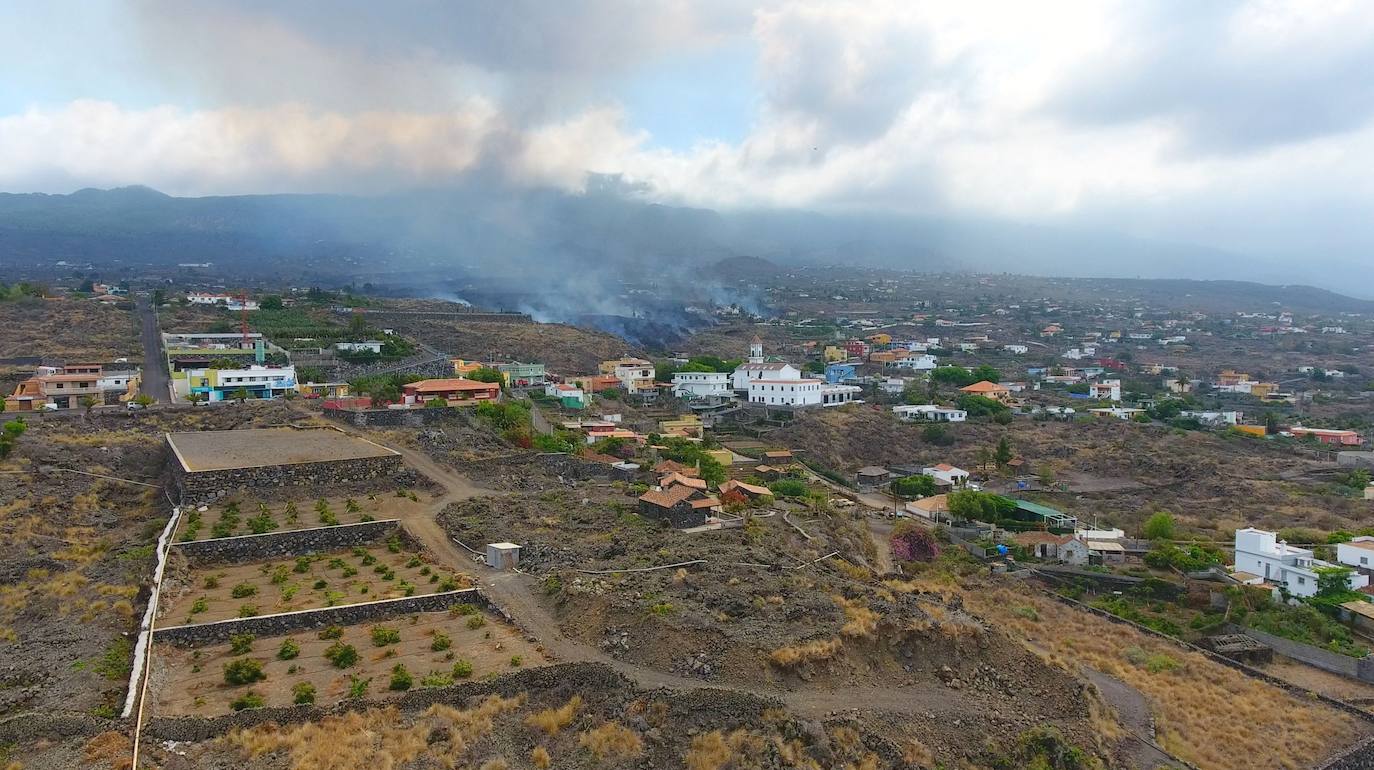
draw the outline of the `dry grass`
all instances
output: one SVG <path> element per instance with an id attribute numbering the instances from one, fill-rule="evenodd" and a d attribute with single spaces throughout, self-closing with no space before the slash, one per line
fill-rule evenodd
<path id="1" fill-rule="evenodd" d="M 583 703 L 582 699 L 579 695 L 575 695 L 562 706 L 555 709 L 545 709 L 527 717 L 526 722 L 530 727 L 540 729 L 550 736 L 555 735 L 572 722 Z"/>
<path id="2" fill-rule="evenodd" d="M 966 592 L 965 601 L 972 610 L 998 623 L 1045 653 L 1052 660 L 1082 663 L 1128 683 L 1148 697 L 1157 722 L 1159 743 L 1171 752 L 1207 770 L 1249 770 L 1261 756 L 1270 768 L 1303 768 L 1357 739 L 1366 729 L 1349 716 L 1312 701 L 1303 700 L 1156 637 L 1066 606 L 1041 595 L 999 587 Z M 1180 663 L 1174 670 L 1153 672 L 1130 661 L 1125 652 L 1136 647 L 1151 655 L 1167 655 Z M 1035 607 L 1038 621 L 1012 610 L 1028 604 Z M 1101 714 L 1095 721 L 1110 721 Z"/>
<path id="3" fill-rule="evenodd" d="M 882 616 L 868 607 L 860 599 L 848 600 L 843 597 L 837 596 L 833 600 L 843 609 L 847 621 L 841 629 L 841 634 L 846 637 L 856 639 L 871 638 L 875 633 Z"/>
<path id="4" fill-rule="evenodd" d="M 826 661 L 835 656 L 842 647 L 842 642 L 838 637 L 827 640 L 817 640 L 799 645 L 780 648 L 773 651 L 769 658 L 770 662 L 781 668 L 788 669 L 804 665 Z"/>
<path id="5" fill-rule="evenodd" d="M 718 730 L 694 737 L 686 758 L 686 770 L 720 770 L 744 757 L 758 757 L 766 747 L 766 741 L 760 737 L 741 729 L 733 732 L 727 736 Z"/>
<path id="6" fill-rule="evenodd" d="M 546 770 L 552 765 L 552 759 L 550 753 L 543 745 L 534 748 L 531 752 L 530 757 L 530 763 L 540 770 Z"/>
<path id="7" fill-rule="evenodd" d="M 98 734 L 87 741 L 83 748 L 83 757 L 88 767 L 107 767 L 113 770 L 127 770 L 132 767 L 132 742 L 128 737 L 121 733 L 111 731 Z"/>
<path id="8" fill-rule="evenodd" d="M 579 745 L 589 750 L 598 760 L 611 759 L 625 759 L 637 756 L 643 752 L 643 742 L 637 733 L 617 722 L 608 722 L 598 727 L 581 733 L 579 737 Z"/>

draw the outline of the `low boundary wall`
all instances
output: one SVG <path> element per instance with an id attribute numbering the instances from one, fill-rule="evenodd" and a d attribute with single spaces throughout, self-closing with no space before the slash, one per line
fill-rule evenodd
<path id="1" fill-rule="evenodd" d="M 372 543 L 396 533 L 400 530 L 399 519 L 386 519 L 376 521 L 220 538 L 173 543 L 172 552 L 180 554 L 193 564 L 246 561 L 285 556 L 302 556 Z"/>
<path id="2" fill-rule="evenodd" d="M 1242 634 L 1268 645 L 1281 654 L 1320 669 L 1333 673 L 1366 682 L 1374 682 L 1374 656 L 1355 658 L 1326 650 L 1315 646 L 1276 636 L 1254 628 L 1234 625 L 1227 625 L 1228 632 Z"/>
<path id="3" fill-rule="evenodd" d="M 279 635 L 302 630 L 322 628 L 331 625 L 348 626 L 397 615 L 445 610 L 458 604 L 473 604 L 486 608 L 489 604 L 488 599 L 475 588 L 433 594 L 297 611 L 245 618 L 237 618 L 209 623 L 158 628 L 153 635 L 157 642 L 192 647 L 227 641 L 232 634 L 252 633 L 257 636 Z"/>

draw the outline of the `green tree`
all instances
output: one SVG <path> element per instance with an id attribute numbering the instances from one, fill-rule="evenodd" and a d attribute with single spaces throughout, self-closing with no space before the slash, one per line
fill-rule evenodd
<path id="1" fill-rule="evenodd" d="M 140 394 L 133 399 L 134 403 L 144 407 L 149 406 L 156 402 L 154 398 L 146 394 Z"/>
<path id="2" fill-rule="evenodd" d="M 930 372 L 930 379 L 935 382 L 963 387 L 977 381 L 969 370 L 959 366 L 938 366 Z"/>
<path id="3" fill-rule="evenodd" d="M 1146 521 L 1142 529 L 1145 538 L 1152 540 L 1175 540 L 1175 521 L 1173 515 L 1166 511 L 1158 511 L 1150 516 Z"/>
<path id="4" fill-rule="evenodd" d="M 929 496 L 935 494 L 936 490 L 933 478 L 925 475 L 913 475 L 894 480 L 891 484 L 891 490 L 894 495 L 905 498 L 912 498 Z"/>
<path id="5" fill-rule="evenodd" d="M 1013 451 L 1008 437 L 1004 435 L 999 441 L 994 452 L 994 458 L 999 466 L 1006 466 L 1014 457 Z"/>
<path id="6" fill-rule="evenodd" d="M 231 393 L 231 398 L 237 400 L 241 403 L 243 403 L 250 398 L 250 394 L 248 390 L 244 388 L 239 388 Z"/>
<path id="7" fill-rule="evenodd" d="M 101 402 L 93 395 L 85 395 L 81 397 L 79 404 L 84 408 L 83 417 L 88 417 L 93 408 Z"/>
<path id="8" fill-rule="evenodd" d="M 284 305 L 282 297 L 278 295 L 266 295 L 260 300 L 259 307 L 264 310 L 280 310 L 284 309 Z"/>
<path id="9" fill-rule="evenodd" d="M 476 381 L 499 384 L 504 386 L 505 380 L 504 375 L 497 369 L 493 367 L 483 366 L 468 374 L 466 378 Z"/>
<path id="10" fill-rule="evenodd" d="M 969 376 L 973 382 L 987 381 L 990 382 L 999 382 L 1002 376 L 1000 371 L 994 367 L 985 364 L 977 367 L 971 371 Z"/>

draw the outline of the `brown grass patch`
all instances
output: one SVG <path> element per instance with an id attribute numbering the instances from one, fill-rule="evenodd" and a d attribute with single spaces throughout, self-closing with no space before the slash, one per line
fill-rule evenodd
<path id="1" fill-rule="evenodd" d="M 543 745 L 534 748 L 531 752 L 530 758 L 531 764 L 540 770 L 546 770 L 551 766 L 552 760 L 550 753 Z"/>
<path id="2" fill-rule="evenodd" d="M 129 737 L 121 733 L 110 731 L 93 736 L 83 747 L 83 757 L 89 766 L 104 766 L 117 770 L 127 770 L 132 767 L 132 743 Z"/>
<path id="3" fill-rule="evenodd" d="M 1162 639 L 1072 608 L 1039 594 L 1013 590 L 1001 585 L 979 587 L 963 594 L 968 607 L 1049 655 L 1051 660 L 1066 659 L 1082 663 L 1128 683 L 1148 697 L 1158 725 L 1158 742 L 1171 753 L 1209 770 L 1244 770 L 1254 767 L 1254 758 L 1264 757 L 1271 767 L 1302 768 L 1350 743 L 1366 731 L 1364 726 L 1345 714 L 1254 679 Z M 1166 655 L 1179 663 L 1175 669 L 1152 671 L 1132 663 L 1124 653 L 1134 647 L 1149 655 Z M 1031 620 L 1014 609 L 1033 605 L 1040 620 Z M 1108 721 L 1100 713 L 1093 722 Z"/>
<path id="4" fill-rule="evenodd" d="M 643 742 L 637 733 L 617 722 L 607 722 L 597 728 L 582 732 L 579 737 L 579 745 L 590 750 L 599 761 L 607 758 L 616 759 L 623 759 L 637 756 L 643 752 Z"/>
<path id="5" fill-rule="evenodd" d="M 851 638 L 871 638 L 875 633 L 882 616 L 868 607 L 860 599 L 848 600 L 843 597 L 837 596 L 833 599 L 844 611 L 847 621 L 842 627 L 840 632 L 843 636 Z"/>
<path id="6" fill-rule="evenodd" d="M 781 668 L 788 669 L 803 665 L 826 661 L 838 653 L 842 646 L 842 642 L 838 637 L 826 640 L 818 640 L 794 646 L 780 648 L 772 652 L 769 659 L 771 663 Z"/>
<path id="7" fill-rule="evenodd" d="M 574 720 L 577 712 L 581 707 L 584 700 L 578 695 L 574 695 L 564 705 L 554 709 L 545 709 L 527 717 L 526 722 L 530 727 L 542 730 L 549 736 L 555 735 Z"/>

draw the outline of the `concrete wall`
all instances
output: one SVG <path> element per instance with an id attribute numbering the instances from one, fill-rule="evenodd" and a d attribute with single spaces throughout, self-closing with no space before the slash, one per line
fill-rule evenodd
<path id="1" fill-rule="evenodd" d="M 393 519 L 352 524 L 176 543 L 172 544 L 172 552 L 181 555 L 193 564 L 246 561 L 285 556 L 302 556 L 372 543 L 389 537 L 400 530 L 398 521 Z"/>
<path id="2" fill-rule="evenodd" d="M 489 602 L 477 589 L 464 589 L 450 592 L 291 612 L 247 618 L 239 618 L 209 623 L 159 628 L 154 633 L 155 642 L 192 647 L 227 641 L 231 634 L 251 633 L 257 636 L 280 635 L 302 630 L 323 628 L 332 625 L 345 626 L 359 624 L 382 618 L 413 613 L 445 610 L 458 604 L 473 604 L 485 607 Z"/>
<path id="3" fill-rule="evenodd" d="M 328 490 L 332 493 L 377 488 L 380 482 L 389 481 L 400 486 L 413 481 L 415 474 L 407 469 L 399 455 L 392 455 L 328 462 L 318 462 L 236 469 L 193 472 L 185 472 L 178 463 L 172 463 L 173 486 L 184 504 L 194 505 L 211 501 L 226 495 L 247 490 L 262 494 L 284 487 L 306 487 Z"/>
<path id="4" fill-rule="evenodd" d="M 1362 681 L 1374 682 L 1374 657 L 1368 656 L 1358 659 L 1292 640 L 1270 634 L 1253 628 L 1232 625 L 1227 627 L 1229 632 L 1243 634 L 1259 641 L 1273 648 L 1278 653 L 1326 671 Z"/>

